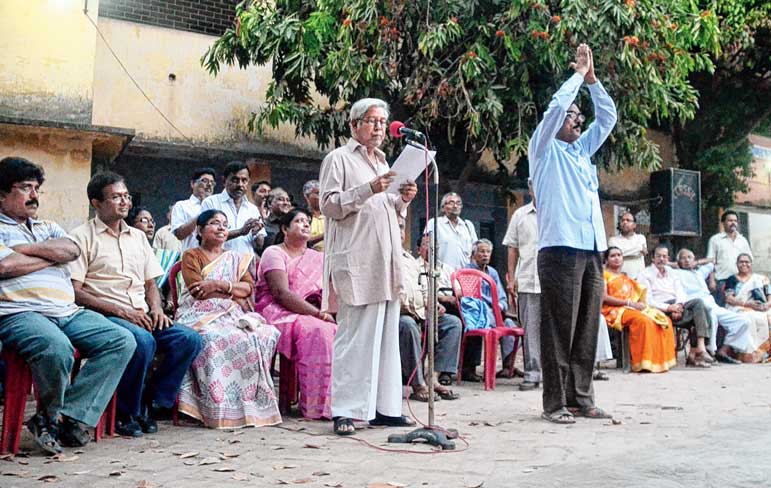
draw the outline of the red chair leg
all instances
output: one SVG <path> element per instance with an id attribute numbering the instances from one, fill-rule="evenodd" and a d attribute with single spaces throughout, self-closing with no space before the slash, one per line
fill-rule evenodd
<path id="1" fill-rule="evenodd" d="M 485 372 L 485 390 L 494 390 L 496 383 L 496 372 L 498 337 L 496 333 L 492 332 L 485 335 L 485 342 L 484 346 L 485 350 L 485 364 L 484 368 Z"/>
<path id="2" fill-rule="evenodd" d="M 113 394 L 113 395 L 94 430 L 94 441 L 97 442 L 103 438 L 106 430 L 108 436 L 113 436 L 115 432 L 115 420 L 116 414 L 117 394 Z"/>
<path id="3" fill-rule="evenodd" d="M 24 413 L 26 402 L 32 383 L 31 371 L 26 363 L 18 354 L 6 348 L 2 355 L 6 363 L 6 368 L 2 435 L 0 441 L 0 455 L 10 452 L 14 454 L 18 453 L 24 419 Z"/>
<path id="4" fill-rule="evenodd" d="M 461 386 L 463 366 L 463 361 L 465 353 L 466 343 L 467 338 L 465 334 L 463 334 L 461 339 L 461 343 L 459 353 L 458 365 L 457 378 L 457 384 Z"/>
<path id="5" fill-rule="evenodd" d="M 179 426 L 179 396 L 176 397 L 175 403 L 172 410 L 172 422 L 174 426 Z"/>

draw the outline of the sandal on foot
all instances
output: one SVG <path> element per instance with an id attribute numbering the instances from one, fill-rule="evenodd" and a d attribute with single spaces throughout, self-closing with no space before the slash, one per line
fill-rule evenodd
<path id="1" fill-rule="evenodd" d="M 549 413 L 542 411 L 541 418 L 549 422 L 557 424 L 574 424 L 575 420 L 574 416 L 567 409 L 563 408 L 556 411 Z"/>
<path id="2" fill-rule="evenodd" d="M 59 424 L 59 440 L 61 444 L 67 447 L 82 447 L 89 443 L 91 438 L 87 430 L 82 429 L 77 421 L 67 416 L 63 416 L 62 420 Z"/>
<path id="3" fill-rule="evenodd" d="M 483 381 L 483 378 L 474 372 L 470 371 L 463 371 L 461 377 L 462 381 L 470 382 L 479 383 Z"/>
<path id="4" fill-rule="evenodd" d="M 42 414 L 38 413 L 28 420 L 27 427 L 34 437 L 36 445 L 48 454 L 54 455 L 62 453 L 63 450 L 58 440 L 58 434 L 56 424 L 50 421 Z"/>
<path id="5" fill-rule="evenodd" d="M 427 388 L 413 391 L 409 398 L 411 400 L 421 402 L 429 402 L 429 393 Z M 434 397 L 434 401 L 438 401 L 440 396 L 435 393 Z"/>
<path id="6" fill-rule="evenodd" d="M 443 385 L 444 386 L 448 386 L 452 384 L 452 377 L 451 373 L 445 372 L 443 372 L 439 374 L 438 379 L 439 384 Z"/>
<path id="7" fill-rule="evenodd" d="M 335 434 L 342 436 L 353 435 L 355 432 L 355 427 L 352 419 L 345 417 L 333 417 L 333 429 Z"/>
<path id="8" fill-rule="evenodd" d="M 609 381 L 609 376 L 605 373 L 599 370 L 595 370 L 593 374 L 592 379 L 595 381 Z"/>
<path id="9" fill-rule="evenodd" d="M 612 415 L 606 412 L 600 408 L 595 406 L 589 407 L 583 407 L 577 410 L 575 414 L 577 416 L 593 419 L 612 419 Z"/>
<path id="10" fill-rule="evenodd" d="M 398 427 L 411 427 L 416 425 L 415 421 L 405 416 L 389 416 L 383 415 L 376 411 L 376 417 L 368 422 L 373 426 Z"/>
<path id="11" fill-rule="evenodd" d="M 688 357 L 686 360 L 686 367 L 703 368 L 711 368 L 711 364 L 700 357 Z"/>
<path id="12" fill-rule="evenodd" d="M 455 400 L 460 398 L 460 395 L 447 388 L 443 388 L 439 389 L 435 389 L 436 394 L 443 400 Z"/>
<path id="13" fill-rule="evenodd" d="M 521 391 L 531 391 L 539 388 L 539 382 L 533 382 L 525 381 L 521 383 L 520 382 L 519 389 Z"/>
<path id="14" fill-rule="evenodd" d="M 729 364 L 735 364 L 733 365 L 741 364 L 741 361 L 738 360 L 724 353 L 718 351 L 715 356 L 716 360 L 722 363 Z"/>

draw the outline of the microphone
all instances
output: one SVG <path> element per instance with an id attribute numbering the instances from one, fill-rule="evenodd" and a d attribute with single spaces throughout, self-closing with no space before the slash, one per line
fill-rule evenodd
<path id="1" fill-rule="evenodd" d="M 389 132 L 392 137 L 397 138 L 406 137 L 409 139 L 415 139 L 421 141 L 425 141 L 425 135 L 418 131 L 411 129 L 407 128 L 403 122 L 399 121 L 393 121 L 389 127 Z"/>

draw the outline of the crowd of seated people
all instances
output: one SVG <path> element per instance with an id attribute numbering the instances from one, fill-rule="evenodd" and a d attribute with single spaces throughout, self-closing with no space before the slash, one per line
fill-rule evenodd
<path id="1" fill-rule="evenodd" d="M 38 447 L 48 454 L 85 445 L 113 393 L 117 393 L 117 433 L 135 437 L 157 432 L 157 420 L 169 418 L 174 408 L 210 429 L 273 425 L 281 422 L 272 371 L 278 353 L 293 363 L 298 378 L 300 414 L 309 419 L 330 419 L 332 351 L 337 327 L 334 316 L 321 308 L 325 221 L 319 207 L 319 181 L 310 179 L 300 190 L 309 210 L 297 208 L 290 193 L 263 180 L 250 186 L 249 166 L 239 161 L 226 164 L 222 176 L 223 190 L 216 194 L 217 172 L 201 167 L 190 176 L 191 197 L 168 206 L 167 224 L 159 228 L 149 209 L 134 205 L 124 177 L 108 172 L 95 174 L 84 191 L 95 217 L 67 233 L 54 222 L 40 218 L 45 174 L 40 165 L 12 156 L 0 161 L 0 342 L 18 353 L 30 366 L 38 397 L 36 414 L 26 423 Z M 685 365 L 707 368 L 716 363 L 763 362 L 767 356 L 771 318 L 771 294 L 767 278 L 752 271 L 752 258 L 729 211 L 724 219 L 726 231 L 712 239 L 712 256 L 697 261 L 690 250 L 681 249 L 672 263 L 667 246 L 656 246 L 651 264 L 646 267 L 647 246 L 631 212 L 624 213 L 606 256 L 606 290 L 600 322 L 616 330 L 628 328 L 632 371 L 665 372 L 676 365 L 675 332 L 682 327 L 691 333 L 692 346 Z M 537 304 L 535 202 L 518 215 L 504 244 L 519 263 L 508 267 L 505 280 L 490 263 L 494 243 L 477 237 L 475 222 L 461 218 L 462 197 L 450 192 L 442 198 L 443 215 L 428 223 L 415 254 L 404 236 L 403 264 L 405 284 L 400 316 L 400 348 L 403 378 L 411 400 L 428 401 L 430 384 L 437 399 L 454 400 L 460 396 L 448 388 L 457 373 L 463 325 L 459 317 L 463 311 L 452 292 L 451 273 L 466 267 L 489 275 L 497 291 L 485 285 L 482 295 L 488 306 L 495 300 L 506 317 L 506 327 L 525 326 L 525 391 L 539 387 Z M 438 322 L 434 376 L 426 377 L 424 350 L 430 234 L 437 239 Z M 469 341 L 460 379 L 479 382 L 480 347 Z M 503 337 L 501 377 L 523 376 L 514 366 L 513 337 Z M 86 362 L 70 385 L 75 349 Z M 519 309 L 518 291 L 528 312 Z M 174 266 L 180 270 L 170 286 Z M 726 332 L 719 344 L 718 327 Z"/>

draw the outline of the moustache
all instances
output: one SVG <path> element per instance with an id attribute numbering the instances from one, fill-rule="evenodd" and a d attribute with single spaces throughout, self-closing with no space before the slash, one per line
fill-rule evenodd
<path id="1" fill-rule="evenodd" d="M 39 202 L 38 199 L 31 199 L 25 203 L 25 206 L 33 206 L 31 205 L 39 206 Z"/>

